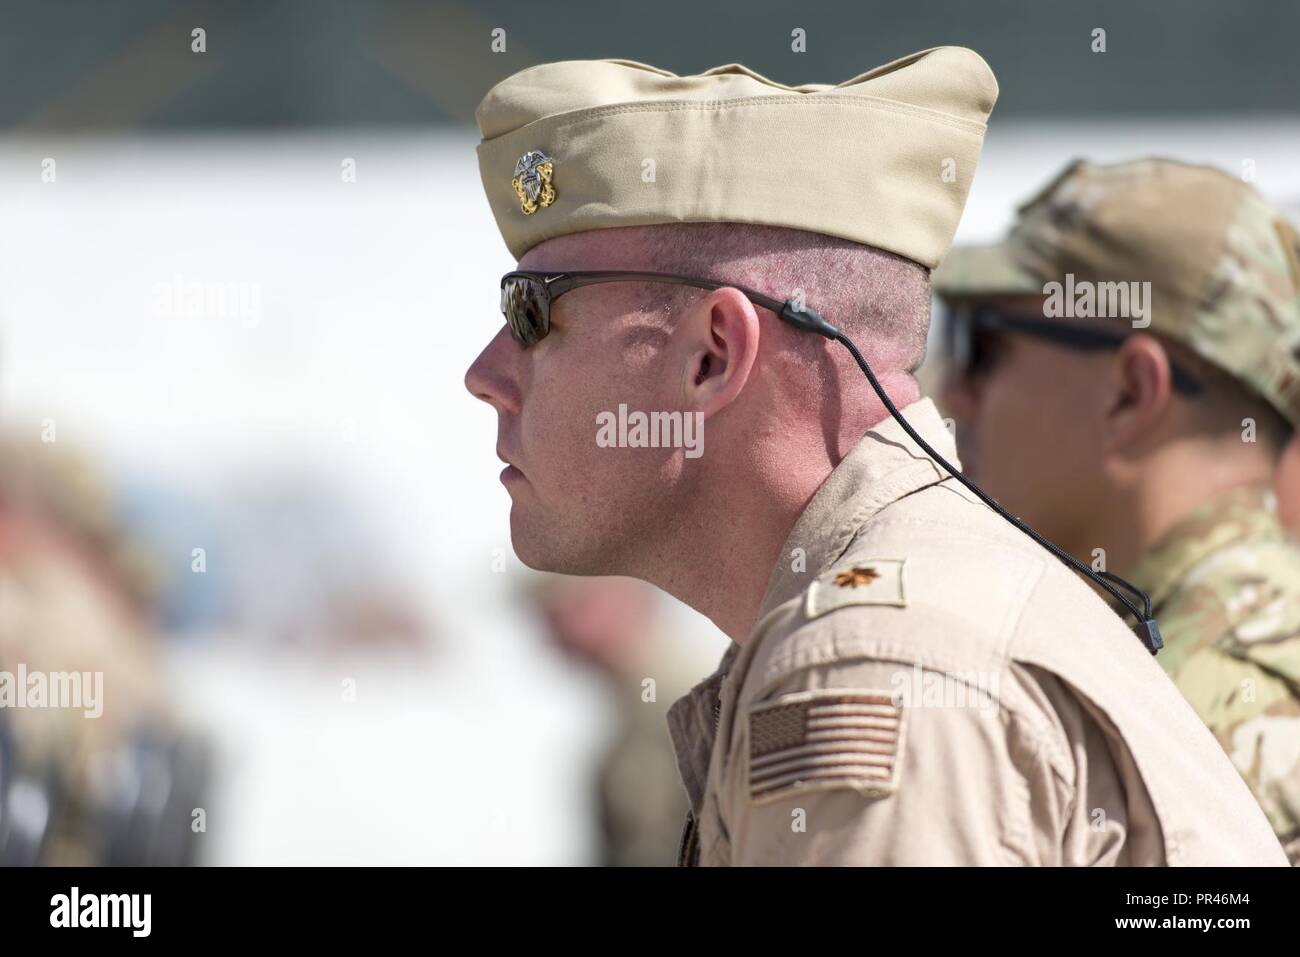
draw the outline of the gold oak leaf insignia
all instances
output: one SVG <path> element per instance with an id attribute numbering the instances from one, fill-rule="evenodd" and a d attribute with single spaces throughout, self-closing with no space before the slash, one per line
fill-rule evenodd
<path id="1" fill-rule="evenodd" d="M 854 567 L 837 575 L 834 581 L 835 585 L 841 587 L 856 587 L 860 585 L 868 585 L 881 576 L 874 568 L 858 566 Z"/>

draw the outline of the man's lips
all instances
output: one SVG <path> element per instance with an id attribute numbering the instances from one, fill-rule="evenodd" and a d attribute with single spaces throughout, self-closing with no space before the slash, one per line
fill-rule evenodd
<path id="1" fill-rule="evenodd" d="M 524 473 L 511 460 L 507 453 L 499 448 L 496 451 L 497 456 L 507 467 L 501 471 L 500 479 L 504 482 L 510 479 L 520 479 L 524 478 Z"/>

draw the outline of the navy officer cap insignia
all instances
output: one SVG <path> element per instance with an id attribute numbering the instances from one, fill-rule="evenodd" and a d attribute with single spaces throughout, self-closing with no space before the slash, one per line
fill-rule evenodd
<path id="1" fill-rule="evenodd" d="M 554 171 L 554 160 L 540 150 L 529 150 L 520 157 L 515 167 L 512 185 L 518 197 L 522 212 L 526 215 L 532 215 L 540 208 L 548 207 L 555 201 L 556 193 L 553 183 Z"/>

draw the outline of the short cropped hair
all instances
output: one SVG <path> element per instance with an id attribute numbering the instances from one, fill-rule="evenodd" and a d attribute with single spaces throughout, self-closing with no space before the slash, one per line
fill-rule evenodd
<path id="1" fill-rule="evenodd" d="M 930 316 L 929 271 L 918 263 L 874 247 L 797 229 L 754 224 L 720 223 L 683 223 L 642 227 L 645 245 L 642 256 L 652 270 L 736 283 L 783 301 L 797 297 L 844 331 L 869 355 L 887 356 L 898 371 L 914 372 L 924 359 Z M 670 287 L 647 288 L 647 294 L 662 303 L 677 301 L 683 293 Z M 810 344 L 825 341 L 808 335 Z"/>

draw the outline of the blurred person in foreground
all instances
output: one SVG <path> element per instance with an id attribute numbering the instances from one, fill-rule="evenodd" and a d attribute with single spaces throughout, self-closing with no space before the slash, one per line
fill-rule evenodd
<path id="1" fill-rule="evenodd" d="M 0 441 L 0 864 L 105 865 L 185 864 L 194 862 L 201 825 L 195 823 L 208 772 L 205 748 L 178 728 L 171 707 L 152 613 L 160 570 L 119 522 L 104 479 L 85 457 L 58 444 L 5 438 Z"/>
<path id="2" fill-rule="evenodd" d="M 631 578 L 547 576 L 534 588 L 534 599 L 546 625 L 549 638 L 563 652 L 596 672 L 605 682 L 613 697 L 616 721 L 598 767 L 595 784 L 603 841 L 602 864 L 612 866 L 656 866 L 672 864 L 687 804 L 675 774 L 674 754 L 665 721 L 669 704 L 692 686 L 682 662 L 667 640 L 653 588 Z"/>
<path id="3" fill-rule="evenodd" d="M 1107 166 L 1074 162 L 1023 207 L 1005 242 L 954 249 L 934 276 L 935 290 L 949 308 L 951 369 L 943 399 L 956 421 L 958 446 L 969 469 L 999 501 L 1080 559 L 1114 571 L 1149 593 L 1167 645 L 1157 658 L 1214 734 L 1253 791 L 1293 863 L 1300 861 L 1300 552 L 1279 521 L 1274 485 L 1280 457 L 1300 416 L 1300 243 L 1285 217 L 1251 186 L 1216 169 L 1154 158 Z"/>
<path id="4" fill-rule="evenodd" d="M 575 575 L 632 575 L 657 585 L 708 616 L 733 640 L 717 670 L 670 708 L 669 723 L 690 808 L 679 860 L 687 864 L 1285 864 L 1286 860 L 1246 785 L 1143 645 L 1160 643 L 1149 617 L 1136 636 L 1086 584 L 939 464 L 954 456 L 950 432 L 914 381 L 929 330 L 930 271 L 946 253 L 970 187 L 997 85 L 986 63 L 969 49 L 924 50 L 836 85 L 783 86 L 735 63 L 689 77 L 628 61 L 569 61 L 532 67 L 492 87 L 478 109 L 480 174 L 497 223 L 519 268 L 501 279 L 502 327 L 466 373 L 467 389 L 495 409 L 514 548 L 526 565 Z"/>

